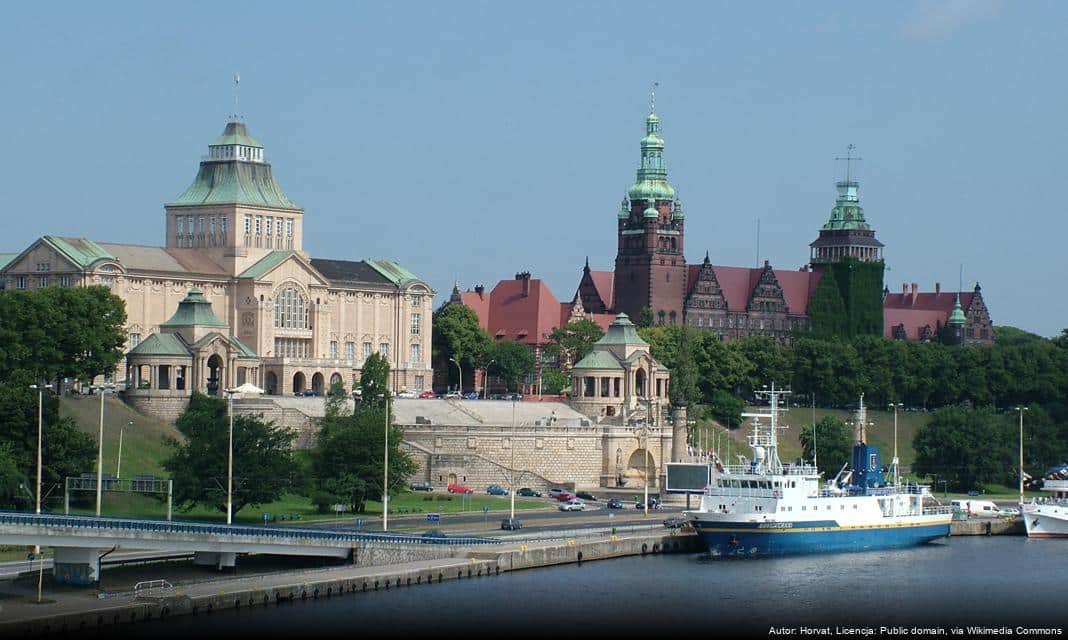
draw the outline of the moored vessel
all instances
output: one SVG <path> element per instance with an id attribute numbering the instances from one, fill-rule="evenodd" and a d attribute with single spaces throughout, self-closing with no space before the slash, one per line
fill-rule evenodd
<path id="1" fill-rule="evenodd" d="M 1028 537 L 1035 538 L 1050 538 L 1059 537 L 1068 538 L 1068 480 L 1060 479 L 1046 479 L 1043 484 L 1042 489 L 1053 494 L 1040 500 L 1022 504 L 1021 512 Z"/>
<path id="2" fill-rule="evenodd" d="M 836 478 L 823 485 L 815 464 L 782 465 L 778 455 L 777 439 L 780 398 L 790 392 L 773 388 L 757 394 L 769 398 L 769 412 L 742 414 L 753 419 L 753 433 L 748 437 L 753 460 L 739 456 L 741 464 L 717 464 L 697 510 L 685 512 L 712 556 L 769 556 L 807 553 L 853 551 L 906 547 L 926 543 L 949 535 L 952 510 L 947 507 L 924 505 L 930 494 L 929 486 L 899 482 L 895 457 L 892 485 L 884 477 L 877 448 L 866 442 L 866 411 L 861 398 L 855 421 L 851 471 L 843 467 Z"/>

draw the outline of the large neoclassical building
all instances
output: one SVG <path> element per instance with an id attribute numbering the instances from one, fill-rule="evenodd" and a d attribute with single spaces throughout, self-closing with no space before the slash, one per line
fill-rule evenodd
<path id="1" fill-rule="evenodd" d="M 302 248 L 304 211 L 287 197 L 273 176 L 262 145 L 249 135 L 245 124 L 234 118 L 208 147 L 192 185 L 165 207 L 165 242 L 163 247 L 98 242 L 85 238 L 43 236 L 23 251 L 0 258 L 0 275 L 9 289 L 31 289 L 48 286 L 106 286 L 126 302 L 128 349 L 137 359 L 115 373 L 127 382 L 127 396 L 184 396 L 194 390 L 212 393 L 249 381 L 272 394 L 288 395 L 309 390 L 320 391 L 335 380 L 351 389 L 365 360 L 375 351 L 386 356 L 391 365 L 393 390 L 421 390 L 431 385 L 431 321 L 433 289 L 402 266 L 390 260 L 342 260 L 313 258 Z M 220 339 L 198 344 L 208 333 Z"/>

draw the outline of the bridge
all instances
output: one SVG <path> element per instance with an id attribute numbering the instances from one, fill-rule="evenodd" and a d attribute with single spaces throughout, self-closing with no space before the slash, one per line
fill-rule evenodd
<path id="1" fill-rule="evenodd" d="M 477 537 L 425 537 L 411 534 L 343 531 L 338 530 L 256 526 L 150 520 L 124 518 L 0 512 L 0 545 L 51 546 L 55 551 L 53 571 L 57 581 L 72 584 L 92 584 L 99 581 L 101 549 L 135 549 L 194 553 L 196 564 L 233 567 L 238 553 L 247 553 L 352 558 L 361 550 L 376 549 L 410 550 L 420 548 L 500 544 L 499 540 Z"/>

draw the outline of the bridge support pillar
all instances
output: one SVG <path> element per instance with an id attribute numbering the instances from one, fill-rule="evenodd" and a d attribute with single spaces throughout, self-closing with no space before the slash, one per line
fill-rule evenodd
<path id="1" fill-rule="evenodd" d="M 56 582 L 64 584 L 83 585 L 90 585 L 98 583 L 100 579 L 100 551 L 95 548 L 79 548 L 55 547 L 55 551 L 53 572 Z"/>
<path id="2" fill-rule="evenodd" d="M 220 570 L 225 567 L 234 567 L 236 563 L 236 553 L 232 552 L 213 552 L 197 551 L 194 555 L 193 564 L 203 566 L 214 566 Z"/>

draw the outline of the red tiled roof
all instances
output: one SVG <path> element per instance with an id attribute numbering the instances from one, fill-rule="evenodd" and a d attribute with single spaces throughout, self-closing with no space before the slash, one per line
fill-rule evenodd
<path id="1" fill-rule="evenodd" d="M 799 271 L 773 270 L 783 291 L 784 299 L 789 311 L 790 315 L 806 315 L 808 302 L 811 298 L 822 275 L 822 272 L 812 271 Z"/>
<path id="2" fill-rule="evenodd" d="M 686 297 L 688 299 L 699 277 L 700 272 L 703 265 L 701 264 L 688 264 Z"/>
<path id="3" fill-rule="evenodd" d="M 888 293 L 884 299 L 884 309 L 901 309 L 934 310 L 943 311 L 947 317 L 952 310 L 955 302 L 956 292 L 950 291 L 942 291 L 938 293 L 929 292 L 905 293 Z M 974 297 L 974 291 L 962 292 L 960 293 L 961 307 L 966 310 Z"/>
<path id="4" fill-rule="evenodd" d="M 713 266 L 712 268 L 726 300 L 729 312 L 745 312 L 753 291 L 764 269 L 737 267 Z M 773 270 L 783 292 L 785 302 L 791 315 L 806 315 L 808 303 L 819 281 L 822 274 L 818 272 L 806 271 Z M 699 275 L 702 265 L 689 265 L 687 289 L 687 297 L 691 293 Z"/>
<path id="5" fill-rule="evenodd" d="M 937 331 L 941 325 L 945 324 L 949 312 L 936 309 L 921 309 L 899 308 L 884 306 L 884 336 L 888 338 L 894 338 L 894 328 L 903 323 L 908 340 L 919 340 L 921 337 L 920 333 L 924 327 L 929 325 L 932 331 Z"/>
<path id="6" fill-rule="evenodd" d="M 610 309 L 614 308 L 614 271 L 595 271 L 591 270 L 590 275 L 594 285 L 606 309 Z"/>
<path id="7" fill-rule="evenodd" d="M 745 312 L 752 292 L 759 277 L 760 269 L 753 269 L 738 267 L 732 267 L 712 266 L 713 270 L 726 300 L 728 311 L 735 312 Z M 752 272 L 756 272 L 754 278 Z"/>
<path id="8" fill-rule="evenodd" d="M 604 314 L 588 314 L 588 318 L 597 323 L 606 333 L 609 327 L 616 318 L 615 314 L 606 313 Z"/>
<path id="9" fill-rule="evenodd" d="M 561 305 L 543 281 L 534 278 L 528 280 L 529 286 L 527 295 L 523 295 L 524 283 L 523 279 L 502 280 L 494 287 L 489 297 L 488 331 L 491 335 L 532 344 L 540 344 L 546 342 L 545 335 L 560 324 Z"/>
<path id="10" fill-rule="evenodd" d="M 489 323 L 489 296 L 485 294 L 480 294 L 474 291 L 468 291 L 460 294 L 461 302 L 465 305 L 474 310 L 483 329 L 488 329 Z"/>

